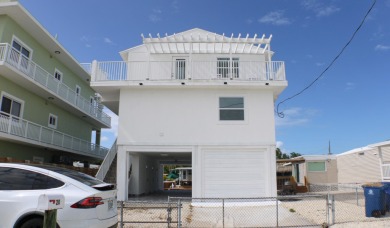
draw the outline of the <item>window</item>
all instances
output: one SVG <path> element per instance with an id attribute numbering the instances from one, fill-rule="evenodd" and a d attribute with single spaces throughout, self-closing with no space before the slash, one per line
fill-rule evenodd
<path id="1" fill-rule="evenodd" d="M 58 71 L 60 70 L 55 69 L 54 78 L 58 80 L 58 81 L 62 81 L 62 72 Z"/>
<path id="2" fill-rule="evenodd" d="M 25 69 L 27 69 L 29 64 L 29 61 L 31 57 L 31 52 L 29 48 L 24 44 L 20 41 L 14 37 L 12 43 L 12 49 L 10 55 L 10 60 L 11 60 L 16 64 L 21 67 Z"/>
<path id="3" fill-rule="evenodd" d="M 38 173 L 31 171 L 21 169 L 6 167 L 0 167 L 0 190 L 31 190 L 46 189 L 57 188 L 63 186 L 64 184 L 63 182 L 54 178 Z"/>
<path id="4" fill-rule="evenodd" d="M 229 59 L 231 58 L 217 58 L 217 74 L 218 78 L 239 78 L 239 58 L 232 58 L 232 60 Z M 229 66 L 232 64 L 232 67 Z"/>
<path id="5" fill-rule="evenodd" d="M 308 171 L 311 172 L 325 172 L 326 170 L 326 166 L 325 161 L 321 162 L 308 162 Z"/>
<path id="6" fill-rule="evenodd" d="M 54 129 L 58 128 L 57 127 L 57 124 L 58 120 L 57 116 L 53 115 L 54 114 L 49 114 L 49 117 L 48 126 Z"/>
<path id="7" fill-rule="evenodd" d="M 240 121 L 244 120 L 244 98 L 242 97 L 220 97 L 219 100 L 219 119 L 222 121 Z"/>
<path id="8" fill-rule="evenodd" d="M 175 59 L 175 79 L 185 79 L 186 77 L 186 59 Z"/>
<path id="9" fill-rule="evenodd" d="M 19 119 L 16 117 L 22 117 L 23 101 L 20 100 L 8 94 L 2 93 L 1 102 L 1 107 L 0 111 L 1 111 L 0 115 L 9 117 L 11 114 L 13 117 L 13 119 Z"/>

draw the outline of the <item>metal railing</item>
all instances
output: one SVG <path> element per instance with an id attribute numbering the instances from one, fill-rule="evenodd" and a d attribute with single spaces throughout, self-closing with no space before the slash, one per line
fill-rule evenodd
<path id="1" fill-rule="evenodd" d="M 100 105 L 91 104 L 91 101 L 81 96 L 71 89 L 66 85 L 60 81 L 54 78 L 54 76 L 45 70 L 40 66 L 32 61 L 17 50 L 12 47 L 6 43 L 0 43 L 0 64 L 4 64 L 4 62 L 11 66 L 18 71 L 23 75 L 34 80 L 38 84 L 44 87 L 50 91 L 58 96 L 58 97 L 82 111 L 91 117 L 106 124 L 110 126 L 111 122 L 111 117 L 107 114 L 103 112 L 103 106 L 99 104 Z"/>
<path id="2" fill-rule="evenodd" d="M 99 62 L 93 61 L 92 68 L 92 81 L 129 81 L 152 80 L 228 80 L 255 81 L 266 81 L 271 80 L 278 81 L 282 81 L 286 80 L 285 75 L 285 69 L 284 62 L 278 61 L 236 61 L 222 68 L 219 61 L 193 61 L 186 64 L 182 62 L 172 61 L 135 61 L 123 62 L 119 61 L 105 62 Z"/>
<path id="3" fill-rule="evenodd" d="M 86 155 L 95 157 L 100 158 L 104 158 L 108 152 L 108 148 L 103 147 L 73 136 L 63 133 L 51 128 L 46 127 L 23 119 L 9 114 L 4 112 L 0 112 L 0 131 L 7 134 L 20 137 L 38 142 L 45 143 L 72 151 L 74 153 Z"/>
<path id="4" fill-rule="evenodd" d="M 106 155 L 97 173 L 96 174 L 96 178 L 103 181 L 105 177 L 111 166 L 112 162 L 114 159 L 117 153 L 117 140 L 115 140 L 115 141 L 108 153 Z"/>

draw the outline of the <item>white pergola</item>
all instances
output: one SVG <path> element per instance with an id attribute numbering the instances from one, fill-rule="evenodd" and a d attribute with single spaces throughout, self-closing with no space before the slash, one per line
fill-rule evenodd
<path id="1" fill-rule="evenodd" d="M 229 37 L 224 34 L 220 35 L 215 33 L 210 33 L 201 29 L 199 32 L 192 33 L 191 31 L 184 33 L 174 34 L 169 36 L 166 34 L 162 38 L 159 33 L 155 38 L 150 34 L 146 38 L 142 33 L 143 42 L 150 54 L 214 54 L 268 54 L 269 59 L 271 52 L 270 45 L 272 34 L 266 39 L 264 34 L 261 38 L 257 38 L 257 34 L 250 38 L 248 33 L 244 38 L 239 33 L 238 37 L 234 37 L 234 33 Z"/>

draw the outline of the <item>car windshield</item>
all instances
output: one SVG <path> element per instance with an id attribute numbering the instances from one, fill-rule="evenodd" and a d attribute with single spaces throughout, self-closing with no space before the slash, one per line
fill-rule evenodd
<path id="1" fill-rule="evenodd" d="M 45 165 L 32 165 L 34 166 L 52 171 L 66 176 L 76 180 L 86 185 L 91 186 L 99 185 L 105 183 L 89 175 L 76 171 L 60 167 L 51 166 Z"/>

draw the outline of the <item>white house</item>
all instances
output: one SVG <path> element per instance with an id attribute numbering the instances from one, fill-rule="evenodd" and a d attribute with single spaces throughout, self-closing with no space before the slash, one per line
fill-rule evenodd
<path id="1" fill-rule="evenodd" d="M 356 148 L 337 155 L 338 179 L 339 183 L 348 184 L 363 184 L 369 182 L 390 181 L 390 141 L 385 141 L 383 142 L 377 143 L 365 146 L 366 147 Z"/>
<path id="2" fill-rule="evenodd" d="M 245 35 L 231 36 L 220 35 L 196 28 L 178 34 L 161 36 L 142 36 L 143 44 L 120 52 L 123 62 L 93 62 L 91 86 L 102 95 L 102 102 L 119 115 L 117 171 L 118 200 L 126 200 L 129 194 L 137 195 L 163 189 L 162 164 L 187 164 L 192 167 L 192 197 L 260 197 L 276 195 L 275 129 L 274 112 L 274 102 L 287 85 L 283 62 L 271 61 L 273 53 L 270 48 L 271 38 Z"/>

